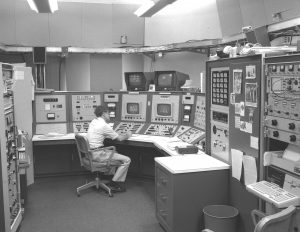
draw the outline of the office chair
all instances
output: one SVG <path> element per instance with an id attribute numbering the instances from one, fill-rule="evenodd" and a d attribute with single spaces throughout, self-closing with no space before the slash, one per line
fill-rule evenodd
<path id="1" fill-rule="evenodd" d="M 117 167 L 121 165 L 121 161 L 117 161 L 111 160 L 112 157 L 115 152 L 115 147 L 113 146 L 106 147 L 95 149 L 90 149 L 89 143 L 87 138 L 82 134 L 75 134 L 75 138 L 79 157 L 81 166 L 93 173 L 96 173 L 96 177 L 95 180 L 77 188 L 77 196 L 79 197 L 81 191 L 89 188 L 92 187 L 96 186 L 97 190 L 100 187 L 107 192 L 110 197 L 114 196 L 110 187 L 106 185 L 108 181 L 104 181 L 100 180 L 99 174 L 102 173 L 107 173 L 113 168 Z M 97 151 L 98 151 L 101 150 L 110 151 L 110 155 L 108 159 L 102 162 L 93 161 L 92 158 L 92 152 Z"/>
<path id="2" fill-rule="evenodd" d="M 296 214 L 296 207 L 292 205 L 287 208 L 277 213 L 270 215 L 267 216 L 262 212 L 258 210 L 252 210 L 251 214 L 253 222 L 255 226 L 255 228 L 254 232 L 287 232 L 291 231 L 292 226 L 294 217 Z"/>

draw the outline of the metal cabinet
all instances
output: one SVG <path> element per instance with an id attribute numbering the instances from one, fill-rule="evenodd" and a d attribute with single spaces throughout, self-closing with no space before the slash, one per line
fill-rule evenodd
<path id="1" fill-rule="evenodd" d="M 13 69 L 12 65 L 0 63 L 0 75 L 2 78 L 0 84 L 0 92 L 2 95 L 0 98 L 0 152 L 1 156 L 0 163 L 0 181 L 1 185 L 0 190 L 0 232 L 12 232 L 17 231 L 19 225 L 22 219 L 22 215 L 20 195 L 20 179 L 17 153 L 16 146 L 16 131 L 14 115 L 14 107 L 13 94 L 11 89 L 13 84 Z"/>
<path id="2" fill-rule="evenodd" d="M 228 204 L 228 191 L 229 169 L 207 171 L 179 173 L 173 173 L 165 167 L 157 162 L 155 164 L 155 193 L 156 215 L 159 222 L 167 232 L 180 232 L 185 231 L 194 232 L 198 232 L 204 229 L 203 215 L 202 210 L 206 205 L 215 204 Z M 171 159 L 175 157 L 167 157 Z"/>

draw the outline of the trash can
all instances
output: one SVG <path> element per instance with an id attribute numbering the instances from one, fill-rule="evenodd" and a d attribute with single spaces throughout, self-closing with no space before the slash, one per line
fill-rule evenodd
<path id="1" fill-rule="evenodd" d="M 237 227 L 238 215 L 239 213 L 237 209 L 231 206 L 225 205 L 209 205 L 203 208 L 205 229 L 208 229 L 213 231 L 214 232 L 235 232 L 237 231 Z"/>

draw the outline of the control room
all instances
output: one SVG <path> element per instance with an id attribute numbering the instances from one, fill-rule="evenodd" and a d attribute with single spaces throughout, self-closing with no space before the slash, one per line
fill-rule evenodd
<path id="1" fill-rule="evenodd" d="M 115 0 L 1 0 L 0 5 L 0 72 L 2 79 L 0 86 L 3 95 L 0 99 L 0 171 L 0 232 L 80 232 L 85 231 L 120 232 L 296 232 L 300 229 L 300 2 L 296 0 Z"/>

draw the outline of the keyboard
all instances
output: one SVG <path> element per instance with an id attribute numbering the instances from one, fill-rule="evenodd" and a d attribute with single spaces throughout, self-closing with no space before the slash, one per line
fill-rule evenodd
<path id="1" fill-rule="evenodd" d="M 283 208 L 287 207 L 291 205 L 297 206 L 300 205 L 300 199 L 298 196 L 291 193 L 287 191 L 275 184 L 270 182 L 265 181 L 261 181 L 256 183 L 250 184 L 246 186 L 246 189 L 250 192 L 264 200 L 274 205 L 278 208 Z"/>

